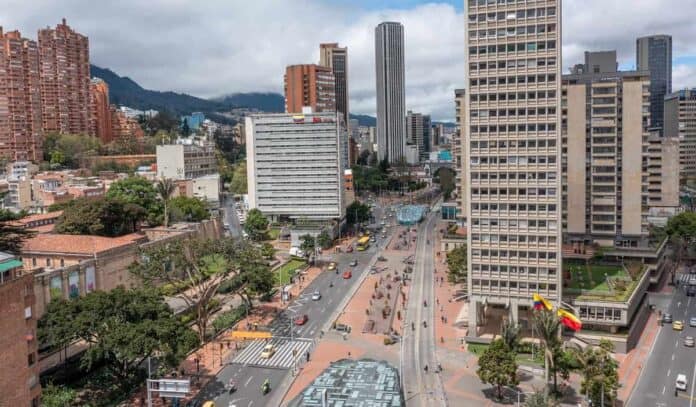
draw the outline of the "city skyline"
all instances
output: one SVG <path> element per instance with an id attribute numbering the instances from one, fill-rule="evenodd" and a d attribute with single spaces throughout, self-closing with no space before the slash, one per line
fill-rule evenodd
<path id="1" fill-rule="evenodd" d="M 303 2 L 301 7 L 265 0 L 242 8 L 240 3 L 218 2 L 198 10 L 183 2 L 178 6 L 158 7 L 156 3 L 149 5 L 133 4 L 132 15 L 108 5 L 99 13 L 83 12 L 90 7 L 77 1 L 70 7 L 48 4 L 37 11 L 19 2 L 9 8 L 0 24 L 7 31 L 18 29 L 28 38 L 36 39 L 36 32 L 64 15 L 74 28 L 90 38 L 90 56 L 93 63 L 130 77 L 148 89 L 183 92 L 202 97 L 215 97 L 227 92 L 270 91 L 282 94 L 282 73 L 285 66 L 319 59 L 318 42 L 337 42 L 351 50 L 351 66 L 349 75 L 351 112 L 375 115 L 373 29 L 381 21 L 392 20 L 402 22 L 406 29 L 406 108 L 433 115 L 433 120 L 454 120 L 450 97 L 453 89 L 463 87 L 465 58 L 462 43 L 464 37 L 463 2 L 453 1 L 427 4 L 423 1 L 360 2 L 353 8 L 343 0 L 318 0 Z M 676 0 L 644 3 L 633 7 L 637 12 L 625 15 L 624 1 L 603 2 L 597 1 L 582 2 L 569 0 L 564 3 L 564 26 L 563 73 L 587 50 L 593 51 L 617 49 L 621 68 L 630 69 L 635 65 L 635 38 L 662 33 L 672 35 L 674 42 L 673 89 L 692 87 L 696 81 L 696 45 L 687 44 L 696 32 L 688 17 L 696 11 L 696 5 Z M 264 16 L 280 23 L 257 33 L 254 22 Z M 183 37 L 199 45 L 182 52 Z M 623 25 L 609 24 L 620 17 Z M 583 29 L 588 24 L 598 29 Z M 196 26 L 195 30 L 182 29 Z"/>

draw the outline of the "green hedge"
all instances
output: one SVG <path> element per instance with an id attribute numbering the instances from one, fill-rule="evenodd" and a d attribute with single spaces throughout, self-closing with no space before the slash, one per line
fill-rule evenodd
<path id="1" fill-rule="evenodd" d="M 213 326 L 216 333 L 226 329 L 230 328 L 245 316 L 247 312 L 247 308 L 244 304 L 240 306 L 235 308 L 224 312 L 218 315 L 218 316 L 213 322 Z"/>

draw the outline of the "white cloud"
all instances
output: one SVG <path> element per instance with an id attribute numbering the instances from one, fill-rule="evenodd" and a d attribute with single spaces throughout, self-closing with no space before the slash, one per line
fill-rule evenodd
<path id="1" fill-rule="evenodd" d="M 172 90 L 207 97 L 233 92 L 260 91 L 281 92 L 284 69 L 288 64 L 317 62 L 319 42 L 338 42 L 349 47 L 349 74 L 352 112 L 374 114 L 374 27 L 382 20 L 400 21 L 405 25 L 407 108 L 430 114 L 436 119 L 453 119 L 453 89 L 464 86 L 465 47 L 464 42 L 464 14 L 445 4 L 425 4 L 406 10 L 388 10 L 372 11 L 328 4 L 326 0 L 208 0 L 204 2 L 191 0 L 122 0 L 118 2 L 99 2 L 99 8 L 91 0 L 4 0 L 1 24 L 8 30 L 18 28 L 27 36 L 35 38 L 38 28 L 56 24 L 64 15 L 73 28 L 89 36 L 92 62 L 132 78 L 145 87 L 160 90 Z M 673 35 L 675 56 L 696 56 L 696 25 L 692 22 L 696 13 L 696 0 L 565 0 L 564 5 L 564 67 L 580 62 L 584 50 L 617 49 L 622 66 L 634 66 L 635 38 L 642 35 L 668 33 Z M 674 88 L 696 84 L 696 67 L 688 65 L 675 66 Z"/>

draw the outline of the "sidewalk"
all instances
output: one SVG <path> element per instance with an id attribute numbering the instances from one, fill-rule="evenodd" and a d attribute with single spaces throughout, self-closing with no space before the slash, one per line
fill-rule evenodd
<path id="1" fill-rule="evenodd" d="M 645 328 L 640 338 L 637 346 L 625 355 L 616 355 L 620 363 L 618 372 L 619 378 L 619 382 L 623 385 L 619 388 L 618 395 L 618 399 L 627 401 L 637 383 L 643 366 L 647 360 L 660 328 L 658 322 L 658 317 L 656 312 L 651 312 Z"/>

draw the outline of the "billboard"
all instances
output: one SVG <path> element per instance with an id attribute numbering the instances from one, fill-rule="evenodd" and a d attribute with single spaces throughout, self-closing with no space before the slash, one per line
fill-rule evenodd
<path id="1" fill-rule="evenodd" d="M 62 280 L 60 275 L 56 276 L 51 277 L 49 284 L 49 288 L 50 294 L 51 299 L 62 298 Z"/>
<path id="2" fill-rule="evenodd" d="M 85 269 L 86 282 L 86 286 L 85 289 L 86 293 L 89 293 L 95 290 L 96 290 L 95 270 L 95 266 L 90 266 Z"/>
<path id="3" fill-rule="evenodd" d="M 68 277 L 69 293 L 69 298 L 73 299 L 79 297 L 79 276 L 78 271 L 74 271 L 70 273 L 69 273 Z"/>

